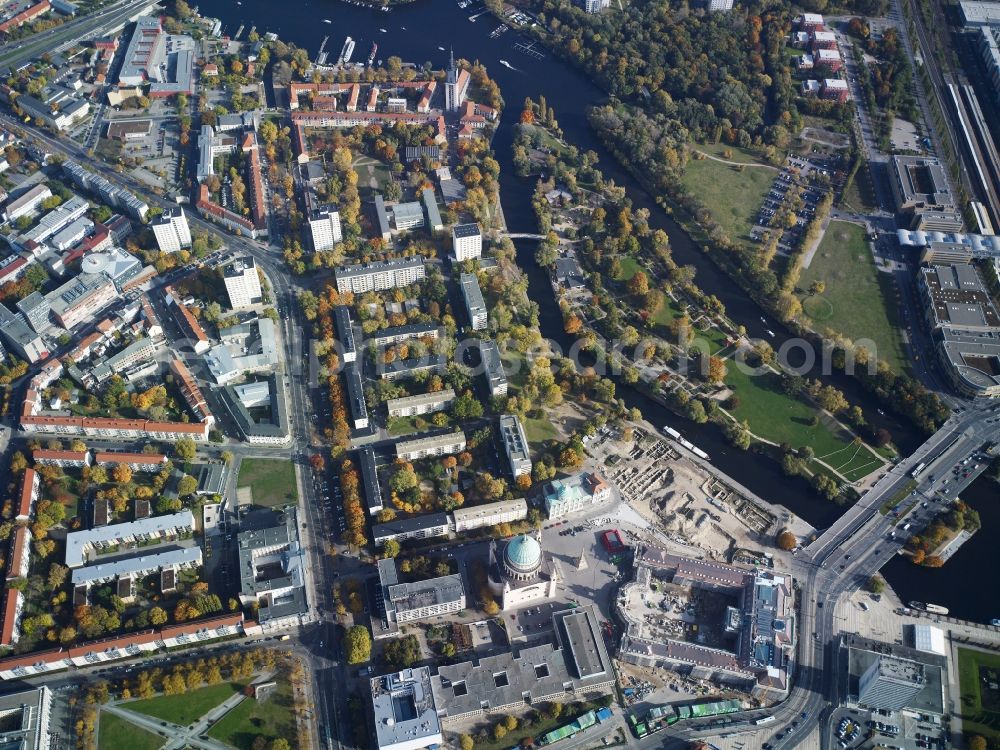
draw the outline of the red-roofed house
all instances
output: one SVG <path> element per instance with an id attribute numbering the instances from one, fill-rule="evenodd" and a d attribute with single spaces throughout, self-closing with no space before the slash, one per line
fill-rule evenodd
<path id="1" fill-rule="evenodd" d="M 38 449 L 33 452 L 32 456 L 35 463 L 42 465 L 51 465 L 63 467 L 81 468 L 85 466 L 89 466 L 91 462 L 91 454 L 87 451 L 52 450 L 44 449 Z"/>
<path id="2" fill-rule="evenodd" d="M 30 545 L 32 538 L 31 530 L 26 526 L 17 526 L 11 537 L 10 551 L 6 577 L 8 581 L 18 578 L 23 578 L 28 575 L 30 558 Z"/>
<path id="3" fill-rule="evenodd" d="M 0 624 L 0 646 L 9 647 L 14 645 L 18 642 L 20 633 L 20 623 L 24 602 L 23 593 L 17 589 L 8 589 L 4 603 L 2 624 Z"/>
<path id="4" fill-rule="evenodd" d="M 120 453 L 98 452 L 95 456 L 95 464 L 102 466 L 127 464 L 133 471 L 154 472 L 158 471 L 168 460 L 164 454 L 152 454 L 124 452 Z"/>
<path id="5" fill-rule="evenodd" d="M 15 520 L 23 522 L 29 522 L 33 513 L 35 503 L 39 495 L 39 477 L 36 471 L 32 468 L 27 468 L 23 476 L 17 514 Z"/>

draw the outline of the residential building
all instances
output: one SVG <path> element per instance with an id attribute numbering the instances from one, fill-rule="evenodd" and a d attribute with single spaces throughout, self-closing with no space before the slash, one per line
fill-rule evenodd
<path id="1" fill-rule="evenodd" d="M 389 214 L 394 228 L 398 231 L 404 231 L 424 226 L 425 222 L 424 213 L 419 202 L 408 202 L 396 204 L 387 210 Z"/>
<path id="2" fill-rule="evenodd" d="M 369 421 L 360 371 L 356 363 L 348 363 L 343 366 L 342 372 L 346 388 L 347 402 L 351 417 L 351 423 L 354 429 L 358 430 L 365 429 L 369 426 Z"/>
<path id="3" fill-rule="evenodd" d="M 13 222 L 22 216 L 31 215 L 37 210 L 41 203 L 52 196 L 50 189 L 45 184 L 37 184 L 15 198 L 9 199 L 4 208 L 4 217 L 8 222 Z"/>
<path id="4" fill-rule="evenodd" d="M 325 205 L 310 213 L 309 222 L 313 249 L 318 252 L 331 249 L 334 245 L 341 242 L 343 238 L 340 216 L 339 212 L 331 205 Z"/>
<path id="5" fill-rule="evenodd" d="M 447 357 L 443 355 L 429 355 L 427 356 L 403 360 L 398 359 L 388 364 L 378 362 L 378 368 L 381 379 L 390 380 L 408 379 L 414 377 L 419 373 L 428 372 L 426 373 L 444 372 L 447 368 Z"/>
<path id="6" fill-rule="evenodd" d="M 509 469 L 514 478 L 531 472 L 532 464 L 528 448 L 528 442 L 520 418 L 516 414 L 512 415 L 501 415 L 499 425 Z"/>
<path id="7" fill-rule="evenodd" d="M 544 503 L 550 519 L 558 518 L 604 502 L 612 498 L 611 486 L 597 473 L 579 472 L 566 478 L 553 480 L 544 486 L 543 491 Z"/>
<path id="8" fill-rule="evenodd" d="M 306 556 L 299 537 L 296 508 L 288 507 L 282 513 L 276 514 L 273 524 L 237 534 L 238 552 L 238 566 L 241 585 L 239 599 L 245 606 L 257 605 L 258 620 L 264 630 L 272 630 L 305 624 L 310 621 L 305 581 Z"/>
<path id="9" fill-rule="evenodd" d="M 452 230 L 452 236 L 453 254 L 456 261 L 462 261 L 480 258 L 482 254 L 482 234 L 478 223 L 456 224 Z"/>
<path id="10" fill-rule="evenodd" d="M 339 267 L 335 271 L 335 278 L 338 292 L 342 294 L 350 292 L 359 294 L 370 291 L 380 291 L 408 286 L 425 278 L 424 256 L 417 255 L 412 257 L 400 258 L 388 261 Z"/>
<path id="11" fill-rule="evenodd" d="M 564 295 L 574 298 L 582 298 L 591 294 L 587 286 L 584 272 L 575 257 L 569 256 L 557 258 L 555 266 L 555 278 Z"/>
<path id="12" fill-rule="evenodd" d="M 167 253 L 177 252 L 182 249 L 191 247 L 192 239 L 188 223 L 182 207 L 164 209 L 163 213 L 151 224 L 160 251 Z"/>
<path id="13" fill-rule="evenodd" d="M 437 435 L 398 441 L 395 448 L 397 458 L 406 461 L 412 461 L 435 456 L 451 455 L 466 450 L 466 439 L 463 431 L 459 430 L 454 432 Z"/>
<path id="14" fill-rule="evenodd" d="M 708 0 L 707 9 L 711 12 L 723 12 L 732 10 L 734 4 L 733 0 Z"/>
<path id="15" fill-rule="evenodd" d="M 444 536 L 448 535 L 451 525 L 448 515 L 444 513 L 431 513 L 394 520 L 386 523 L 372 525 L 373 540 L 376 547 L 382 547 L 387 540 L 392 539 L 400 542 L 410 539 L 420 539 Z"/>
<path id="16" fill-rule="evenodd" d="M 183 304 L 172 287 L 167 287 L 164 294 L 164 299 L 168 309 L 172 311 L 174 319 L 188 339 L 195 353 L 202 354 L 210 349 L 211 345 L 207 335 L 197 318 L 193 315 L 187 305 Z"/>
<path id="17" fill-rule="evenodd" d="M 527 517 L 527 503 L 522 497 L 514 500 L 491 503 L 481 505 L 456 508 L 452 513 L 453 525 L 453 532 L 460 533 L 486 527 L 523 520 Z"/>
<path id="18" fill-rule="evenodd" d="M 417 323 L 383 329 L 371 333 L 368 340 L 372 342 L 377 348 L 381 348 L 413 339 L 437 339 L 439 335 L 439 329 L 437 325 L 430 323 Z"/>
<path id="19" fill-rule="evenodd" d="M 57 466 L 61 468 L 81 468 L 91 465 L 91 453 L 86 450 L 81 451 L 37 449 L 32 454 L 33 462 L 38 465 L 50 465 Z"/>
<path id="20" fill-rule="evenodd" d="M 833 50 L 837 49 L 837 40 L 834 32 L 823 30 L 817 30 L 812 32 L 810 37 L 811 45 L 811 49 L 814 53 L 818 50 L 822 49 Z"/>
<path id="21" fill-rule="evenodd" d="M 364 494 L 369 515 L 373 516 L 383 509 L 383 503 L 374 452 L 369 446 L 358 451 L 358 461 L 364 490 Z"/>
<path id="22" fill-rule="evenodd" d="M 41 217 L 36 225 L 13 239 L 14 243 L 23 250 L 30 250 L 36 255 L 45 250 L 34 246 L 44 243 L 76 220 L 82 218 L 89 209 L 89 202 L 81 196 L 74 195 L 64 202 L 48 211 Z M 59 242 L 56 249 L 65 249 L 65 247 L 58 247 Z"/>
<path id="23" fill-rule="evenodd" d="M 223 268 L 223 277 L 230 303 L 230 307 L 234 310 L 241 310 L 262 302 L 262 291 L 256 263 L 252 256 L 245 256 L 233 260 Z"/>
<path id="24" fill-rule="evenodd" d="M 88 587 L 126 579 L 131 583 L 139 579 L 169 569 L 175 571 L 199 567 L 203 562 L 202 547 L 197 545 L 172 548 L 156 552 L 156 547 L 144 548 L 143 554 L 131 557 L 111 559 L 105 563 L 101 557 L 93 564 L 74 569 L 71 573 L 71 582 L 74 587 Z M 103 529 L 113 529 L 115 526 L 104 526 Z"/>
<path id="25" fill-rule="evenodd" d="M 826 100 L 833 100 L 844 104 L 849 98 L 850 94 L 847 82 L 839 78 L 825 78 L 819 86 L 819 95 Z"/>
<path id="26" fill-rule="evenodd" d="M 357 347 L 355 341 L 353 326 L 350 316 L 350 308 L 345 305 L 334 307 L 334 320 L 337 333 L 337 337 L 341 347 L 340 356 L 341 360 L 346 363 L 355 362 L 357 358 Z"/>
<path id="27" fill-rule="evenodd" d="M 461 611 L 467 605 L 461 574 L 446 575 L 412 583 L 400 583 L 394 558 L 385 558 L 377 562 L 381 597 L 381 606 L 385 627 L 376 630 L 376 638 L 397 634 L 399 624 L 419 621 Z"/>
<path id="28" fill-rule="evenodd" d="M 26 578 L 29 571 L 31 550 L 30 546 L 32 535 L 29 527 L 18 525 L 14 529 L 11 539 L 8 562 L 6 569 L 6 580 L 10 581 L 19 578 Z"/>
<path id="29" fill-rule="evenodd" d="M 439 718 L 446 726 L 473 721 L 484 716 L 518 715 L 529 708 L 549 702 L 573 702 L 611 693 L 616 679 L 611 660 L 604 645 L 599 616 L 592 606 L 554 612 L 552 616 L 556 642 L 529 646 L 512 646 L 511 650 L 469 661 L 439 666 L 432 680 L 432 688 Z"/>
<path id="30" fill-rule="evenodd" d="M 122 465 L 128 466 L 133 472 L 152 473 L 159 472 L 165 467 L 169 460 L 166 455 L 155 453 L 115 452 L 96 452 L 94 456 L 95 465 L 111 467 Z"/>
<path id="31" fill-rule="evenodd" d="M 487 310 L 477 276 L 473 273 L 462 273 L 460 277 L 460 284 L 471 328 L 475 330 L 485 330 L 488 324 L 488 317 Z"/>
<path id="32" fill-rule="evenodd" d="M 71 568 L 79 568 L 86 565 L 92 551 L 105 549 L 127 543 L 135 543 L 166 539 L 172 539 L 189 534 L 194 530 L 194 520 L 190 510 L 183 510 L 172 514 L 112 525 L 90 530 L 70 532 L 66 536 L 66 553 L 65 564 Z"/>
<path id="33" fill-rule="evenodd" d="M 78 187 L 92 192 L 98 195 L 103 202 L 112 207 L 125 211 L 133 220 L 144 221 L 149 210 L 148 205 L 138 197 L 122 188 L 115 186 L 104 177 L 87 170 L 78 164 L 68 160 L 63 163 L 63 170 Z"/>
<path id="34" fill-rule="evenodd" d="M 431 687 L 430 667 L 422 666 L 372 678 L 370 683 L 377 750 L 415 750 L 442 745 L 444 740 Z"/>
<path id="35" fill-rule="evenodd" d="M 840 71 L 843 67 L 843 61 L 838 50 L 818 49 L 814 56 L 814 66 L 825 69 L 828 73 L 835 73 Z"/>
<path id="36" fill-rule="evenodd" d="M 0 33 L 6 34 L 13 29 L 19 28 L 49 11 L 52 6 L 49 0 L 39 0 L 39 2 L 12 2 L 5 5 L 2 12 L 4 20 L 0 24 Z"/>
<path id="37" fill-rule="evenodd" d="M 504 396 L 508 394 L 508 384 L 498 346 L 494 341 L 482 338 L 479 342 L 479 348 L 484 377 L 491 397 Z"/>
<path id="38" fill-rule="evenodd" d="M 966 29 L 985 28 L 1000 28 L 1000 3 L 990 0 L 963 0 L 958 3 L 959 9 L 959 14 L 962 24 Z"/>
<path id="39" fill-rule="evenodd" d="M 268 371 L 279 364 L 281 356 L 277 343 L 274 323 L 270 318 L 259 317 L 240 324 L 219 330 L 221 343 L 209 350 L 205 357 L 205 362 L 215 382 L 221 385 L 228 383 L 246 374 Z"/>
<path id="40" fill-rule="evenodd" d="M 438 391 L 386 400 L 387 414 L 391 418 L 417 416 L 444 410 L 456 397 L 455 391 L 451 388 Z"/>

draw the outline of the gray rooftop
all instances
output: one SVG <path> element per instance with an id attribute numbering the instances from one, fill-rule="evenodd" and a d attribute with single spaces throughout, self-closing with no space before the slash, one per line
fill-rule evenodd
<path id="1" fill-rule="evenodd" d="M 370 683 L 377 743 L 379 748 L 390 750 L 397 745 L 403 747 L 423 747 L 441 743 L 443 739 L 432 687 L 429 667 L 423 666 L 373 678 Z"/>
<path id="2" fill-rule="evenodd" d="M 465 224 L 458 224 L 453 227 L 452 231 L 453 237 L 458 238 L 471 237 L 481 235 L 480 225 L 477 223 L 467 223 Z"/>

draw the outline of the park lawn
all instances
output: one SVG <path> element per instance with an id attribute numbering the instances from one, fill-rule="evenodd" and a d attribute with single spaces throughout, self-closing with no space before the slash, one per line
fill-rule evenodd
<path id="1" fill-rule="evenodd" d="M 157 750 L 164 745 L 164 740 L 155 734 L 135 725 L 120 717 L 103 711 L 100 717 L 98 743 L 98 750 L 119 750 L 123 748 L 130 750 Z"/>
<path id="2" fill-rule="evenodd" d="M 730 412 L 738 419 L 747 421 L 752 432 L 760 437 L 779 444 L 786 443 L 795 449 L 810 445 L 817 457 L 838 468 L 841 463 L 848 469 L 855 468 L 855 449 L 846 435 L 837 435 L 835 426 L 827 424 L 819 410 L 793 396 L 786 395 L 781 391 L 779 376 L 772 372 L 758 376 L 751 376 L 729 361 L 726 382 L 739 398 L 740 405 Z M 811 426 L 810 422 L 814 416 L 821 417 L 817 426 Z"/>
<path id="3" fill-rule="evenodd" d="M 759 209 L 777 174 L 775 170 L 758 165 L 754 167 L 752 158 L 733 147 L 731 161 L 740 161 L 749 165 L 740 172 L 734 166 L 707 158 L 701 159 L 690 158 L 681 182 L 689 193 L 698 197 L 701 203 L 708 208 L 714 218 L 732 239 L 748 239 Z M 698 145 L 697 149 L 709 153 L 712 148 Z"/>
<path id="4" fill-rule="evenodd" d="M 620 268 L 620 272 L 615 278 L 616 281 L 623 282 L 629 281 L 638 271 L 642 270 L 640 264 L 634 257 L 627 255 L 623 255 L 619 257 Z"/>
<path id="5" fill-rule="evenodd" d="M 804 294 L 803 307 L 812 327 L 820 332 L 830 329 L 852 340 L 866 338 L 875 343 L 878 358 L 886 361 L 895 372 L 902 373 L 908 369 L 908 359 L 900 333 L 902 324 L 898 317 L 891 276 L 877 270 L 868 246 L 864 227 L 848 222 L 832 221 L 808 268 L 804 268 L 798 285 Z M 823 281 L 826 289 L 822 295 L 809 296 L 805 292 L 814 281 Z"/>
<path id="6" fill-rule="evenodd" d="M 360 192 L 382 192 L 391 180 L 391 174 L 388 166 L 381 161 L 365 155 L 360 155 L 353 163 L 353 167 L 358 176 L 358 186 Z M 370 183 L 373 178 L 377 182 L 374 186 Z"/>
<path id="7" fill-rule="evenodd" d="M 270 459 L 244 459 L 241 464 L 238 479 L 238 488 L 251 487 L 254 505 L 272 507 L 297 504 L 298 499 L 294 467 L 290 461 Z"/>
<path id="8" fill-rule="evenodd" d="M 994 691 L 994 706 L 984 708 L 982 690 L 983 684 L 980 678 L 980 668 L 985 667 L 1000 675 L 1000 654 L 987 653 L 965 648 L 958 648 L 958 665 L 961 699 L 962 728 L 964 733 L 978 733 L 988 738 L 1000 738 L 1000 697 L 1000 691 Z"/>
<path id="9" fill-rule="evenodd" d="M 555 439 L 558 433 L 550 419 L 544 418 L 524 418 L 523 423 L 525 433 L 529 443 L 541 443 L 545 441 Z"/>
<path id="10" fill-rule="evenodd" d="M 673 320 L 681 315 L 681 311 L 677 305 L 673 300 L 668 299 L 656 312 L 652 317 L 652 321 L 655 326 L 660 326 L 668 330 Z"/>
<path id="11" fill-rule="evenodd" d="M 531 124 L 523 124 L 524 129 L 534 137 L 536 133 L 541 134 L 540 141 L 540 147 L 547 148 L 556 153 L 561 154 L 566 150 L 567 146 L 556 139 L 546 128 Z"/>
<path id="12" fill-rule="evenodd" d="M 130 711 L 147 715 L 182 726 L 190 725 L 206 713 L 240 691 L 240 686 L 234 683 L 222 683 L 204 687 L 178 695 L 162 695 L 154 698 L 122 704 L 122 708 Z"/>
<path id="13" fill-rule="evenodd" d="M 296 735 L 291 688 L 287 681 L 278 679 L 277 688 L 261 702 L 251 697 L 246 698 L 214 724 L 208 732 L 209 736 L 240 750 L 251 750 L 254 741 L 259 735 L 269 740 L 284 736 L 294 747 L 294 739 Z"/>
<path id="14" fill-rule="evenodd" d="M 387 431 L 393 436 L 408 434 L 425 430 L 434 429 L 451 425 L 452 421 L 444 411 L 445 415 L 449 419 L 442 425 L 436 425 L 430 420 L 435 414 L 420 415 L 390 418 L 387 423 Z"/>

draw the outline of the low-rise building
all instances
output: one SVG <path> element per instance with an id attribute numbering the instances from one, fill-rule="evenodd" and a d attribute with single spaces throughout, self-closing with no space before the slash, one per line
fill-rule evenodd
<path id="1" fill-rule="evenodd" d="M 358 451 L 358 462 L 363 485 L 365 501 L 369 515 L 374 516 L 383 509 L 383 499 L 373 450 L 369 446 Z"/>
<path id="2" fill-rule="evenodd" d="M 91 551 L 105 549 L 123 544 L 175 538 L 192 533 L 194 526 L 194 520 L 190 510 L 183 510 L 169 515 L 147 518 L 126 523 L 116 524 L 95 529 L 71 532 L 66 535 L 66 553 L 65 564 L 71 568 L 79 568 L 85 566 Z"/>
<path id="3" fill-rule="evenodd" d="M 453 530 L 458 533 L 486 527 L 504 523 L 510 523 L 523 520 L 527 517 L 527 504 L 523 497 L 508 501 L 503 501 L 481 505 L 457 508 L 452 512 Z"/>
<path id="4" fill-rule="evenodd" d="M 424 257 L 419 255 L 414 257 L 401 258 L 388 261 L 339 267 L 335 271 L 335 278 L 338 292 L 342 294 L 350 292 L 360 294 L 370 291 L 380 291 L 407 286 L 425 278 Z"/>
<path id="5" fill-rule="evenodd" d="M 86 450 L 82 451 L 37 449 L 32 453 L 32 457 L 35 464 L 42 465 L 49 465 L 58 466 L 62 468 L 82 468 L 91 464 L 91 453 Z"/>
<path id="6" fill-rule="evenodd" d="M 566 515 L 609 500 L 612 495 L 611 486 L 597 473 L 579 472 L 563 479 L 552 480 L 543 487 L 543 501 L 550 519 L 558 518 Z"/>
<path id="7" fill-rule="evenodd" d="M 163 551 L 145 551 L 140 555 L 123 558 L 115 558 L 106 562 L 98 561 L 91 565 L 74 569 L 71 574 L 71 582 L 74 587 L 90 587 L 115 581 L 128 580 L 131 584 L 138 579 L 169 569 L 175 571 L 193 568 L 202 565 L 203 559 L 202 550 L 199 545 L 167 549 Z M 115 526 L 105 526 L 104 529 L 113 529 Z"/>
<path id="8" fill-rule="evenodd" d="M 381 379 L 390 380 L 397 380 L 415 377 L 419 373 L 433 373 L 446 371 L 448 358 L 444 355 L 430 355 L 404 360 L 395 360 L 387 365 L 380 361 L 378 367 Z"/>
<path id="9" fill-rule="evenodd" d="M 439 329 L 437 325 L 432 323 L 416 323 L 382 329 L 371 333 L 368 340 L 372 342 L 376 347 L 380 348 L 413 339 L 437 339 L 439 335 Z"/>
<path id="10" fill-rule="evenodd" d="M 357 358 L 357 347 L 355 339 L 353 326 L 350 315 L 350 308 L 345 305 L 336 306 L 333 311 L 338 340 L 341 346 L 340 354 L 342 361 L 346 363 L 355 362 Z"/>
<path id="11" fill-rule="evenodd" d="M 289 444 L 290 436 L 282 378 L 273 373 L 264 381 L 257 381 L 235 386 L 230 385 L 220 388 L 222 399 L 244 439 L 253 444 L 273 445 L 280 446 Z"/>
<path id="12" fill-rule="evenodd" d="M 158 472 L 164 468 L 169 460 L 166 455 L 157 453 L 115 452 L 96 452 L 94 458 L 95 465 L 111 467 L 122 465 L 128 466 L 134 472 L 153 473 Z"/>
<path id="13" fill-rule="evenodd" d="M 39 184 L 34 186 L 7 202 L 4 208 L 4 218 L 11 223 L 20 217 L 33 214 L 38 208 L 42 202 L 52 197 L 51 191 L 45 184 Z"/>
<path id="14" fill-rule="evenodd" d="M 376 637 L 385 637 L 398 633 L 399 624 L 418 621 L 460 611 L 466 607 L 466 598 L 461 574 L 452 574 L 415 582 L 399 582 L 395 559 L 387 558 L 378 561 L 378 568 L 381 598 L 381 607 L 386 627 L 378 629 Z"/>
<path id="15" fill-rule="evenodd" d="M 530 474 L 532 467 L 528 446 L 528 442 L 520 419 L 517 414 L 512 415 L 501 415 L 499 422 L 499 427 L 509 469 L 514 478 L 526 474 Z"/>
<path id="16" fill-rule="evenodd" d="M 397 458 L 406 461 L 418 460 L 429 457 L 455 454 L 465 450 L 466 446 L 466 439 L 463 431 L 459 430 L 454 432 L 400 441 L 396 443 L 395 448 Z"/>
<path id="17" fill-rule="evenodd" d="M 448 535 L 451 527 L 451 523 L 446 513 L 432 513 L 399 519 L 372 526 L 373 541 L 376 547 L 382 547 L 386 541 L 392 539 L 400 542 L 411 539 L 417 539 L 430 538 Z"/>
<path id="18" fill-rule="evenodd" d="M 456 398 L 455 391 L 451 388 L 438 391 L 386 400 L 387 413 L 390 418 L 416 416 L 443 410 Z"/>
<path id="19" fill-rule="evenodd" d="M 306 557 L 299 538 L 296 508 L 290 507 L 277 516 L 273 525 L 240 533 L 237 537 L 239 574 L 241 583 L 240 600 L 246 606 L 256 605 L 259 623 L 265 631 L 305 624 L 310 620 L 306 594 L 305 575 Z"/>
<path id="20" fill-rule="evenodd" d="M 370 681 L 377 750 L 418 750 L 429 747 L 437 747 L 444 742 L 431 685 L 430 668 L 423 666 L 373 678 Z"/>

